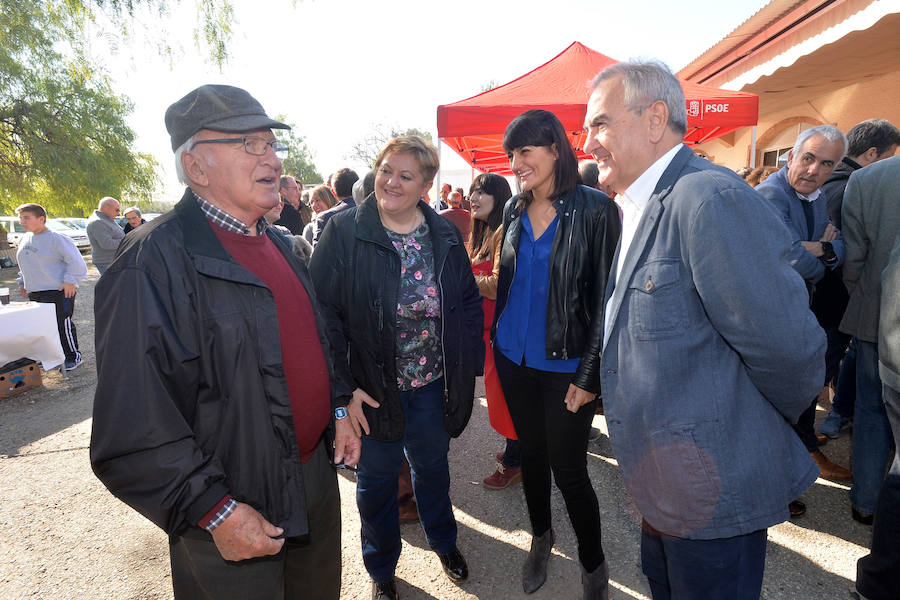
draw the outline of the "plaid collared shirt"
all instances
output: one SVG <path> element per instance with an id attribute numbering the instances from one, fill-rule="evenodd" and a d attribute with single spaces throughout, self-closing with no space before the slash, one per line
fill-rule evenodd
<path id="1" fill-rule="evenodd" d="M 207 531 L 212 532 L 222 524 L 237 508 L 237 503 L 233 498 L 229 498 L 224 504 L 216 513 L 210 521 L 205 527 Z"/>
<path id="2" fill-rule="evenodd" d="M 250 229 L 242 222 L 223 210 L 215 206 L 201 197 L 199 194 L 191 190 L 205 216 L 216 225 L 232 232 L 245 235 L 250 235 Z M 264 217 L 260 217 L 256 223 L 257 231 L 257 235 L 262 235 L 268 227 L 268 223 Z"/>

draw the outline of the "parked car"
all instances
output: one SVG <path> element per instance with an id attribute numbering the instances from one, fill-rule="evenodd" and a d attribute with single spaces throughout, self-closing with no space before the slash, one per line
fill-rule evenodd
<path id="1" fill-rule="evenodd" d="M 70 226 L 64 224 L 54 219 L 47 219 L 46 223 L 48 228 L 71 238 L 81 252 L 88 252 L 91 248 L 90 243 L 85 232 Z M 18 216 L 1 216 L 0 222 L 8 233 L 8 240 L 17 246 L 20 238 L 24 235 L 25 231 L 20 222 Z"/>
<path id="2" fill-rule="evenodd" d="M 18 241 L 25 232 L 17 216 L 11 217 L 4 216 L 0 218 L 0 225 L 2 225 L 8 234 L 7 238 L 9 242 L 16 246 L 18 245 Z"/>
<path id="3" fill-rule="evenodd" d="M 68 217 L 64 218 L 57 218 L 52 220 L 60 222 L 70 227 L 84 231 L 85 231 L 88 219 L 86 218 L 81 218 Z"/>

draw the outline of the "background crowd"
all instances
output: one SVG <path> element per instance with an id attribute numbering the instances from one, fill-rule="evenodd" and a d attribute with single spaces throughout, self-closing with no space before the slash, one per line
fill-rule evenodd
<path id="1" fill-rule="evenodd" d="M 356 470 L 363 557 L 375 598 L 395 598 L 401 521 L 418 519 L 447 576 L 461 583 L 468 575 L 453 514 L 447 451 L 471 416 L 475 376 L 484 375 L 491 425 L 504 440 L 495 471 L 483 480 L 489 490 L 522 482 L 533 537 L 520 580 L 526 594 L 542 587 L 555 537 L 549 519 L 552 482 L 560 489 L 576 536 L 584 598 L 607 598 L 610 577 L 601 542 L 601 516 L 585 463 L 592 421 L 602 394 L 611 436 L 630 493 L 642 513 L 642 563 L 655 597 L 753 598 L 760 594 L 767 527 L 807 511 L 799 496 L 819 476 L 852 480 L 852 519 L 876 526 L 872 555 L 860 560 L 859 592 L 868 598 L 889 598 L 896 590 L 896 462 L 885 480 L 894 440 L 882 383 L 896 382 L 896 357 L 878 351 L 895 345 L 899 331 L 879 329 L 879 313 L 896 314 L 881 277 L 896 263 L 900 213 L 892 192 L 900 174 L 898 129 L 884 120 L 865 121 L 846 133 L 825 125 L 802 132 L 781 169 L 744 169 L 739 178 L 683 147 L 684 102 L 677 79 L 656 63 L 620 63 L 597 75 L 585 121 L 591 160 L 579 164 L 559 120 L 549 111 L 528 110 L 510 123 L 503 141 L 520 193 L 499 175 L 478 175 L 467 191 L 445 183 L 433 201 L 428 196 L 440 164 L 434 146 L 415 136 L 391 139 L 364 177 L 342 167 L 313 189 L 281 171 L 281 147 L 270 130 L 288 126 L 270 118 L 249 93 L 229 86 L 203 86 L 171 106 L 165 117 L 186 195 L 174 210 L 145 226 L 137 209 L 127 209 L 128 234 L 113 221 L 121 210 L 115 198 L 102 199 L 87 228 L 100 278 L 94 310 L 112 325 L 128 314 L 137 319 L 133 339 L 97 321 L 98 383 L 91 449 L 93 469 L 110 490 L 168 532 L 176 597 L 240 597 L 245 593 L 334 598 L 340 576 L 340 543 L 334 467 Z M 28 233 L 18 248 L 23 290 L 32 300 L 55 302 L 69 369 L 80 363 L 70 310 L 85 261 L 45 227 L 41 206 L 24 204 L 17 210 Z M 854 425 L 852 469 L 833 464 L 818 447 Z M 835 388 L 833 410 L 815 435 L 816 403 L 827 403 Z M 129 390 L 126 375 L 141 381 L 139 402 Z"/>

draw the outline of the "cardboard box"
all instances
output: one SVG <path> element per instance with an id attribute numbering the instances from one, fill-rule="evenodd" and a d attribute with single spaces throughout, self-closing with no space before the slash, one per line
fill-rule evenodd
<path id="1" fill-rule="evenodd" d="M 41 369 L 35 361 L 28 359 L 22 359 L 0 367 L 0 400 L 22 392 L 38 387 L 42 385 Z"/>

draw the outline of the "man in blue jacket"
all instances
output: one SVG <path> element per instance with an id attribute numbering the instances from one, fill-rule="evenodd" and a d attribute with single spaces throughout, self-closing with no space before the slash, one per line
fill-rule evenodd
<path id="1" fill-rule="evenodd" d="M 803 281 L 788 263 L 790 238 L 773 213 L 737 175 L 694 155 L 682 142 L 687 126 L 684 96 L 678 81 L 661 62 L 613 64 L 596 77 L 585 120 L 586 150 L 598 160 L 601 182 L 611 186 L 623 211 L 622 234 L 607 289 L 603 322 L 604 336 L 600 374 L 610 438 L 630 494 L 642 514 L 642 564 L 654 598 L 759 599 L 766 552 L 766 529 L 788 518 L 787 503 L 812 484 L 819 472 L 788 423 L 795 421 L 821 386 L 824 368 L 825 337 L 808 308 Z"/>
<path id="2" fill-rule="evenodd" d="M 791 235 L 790 263 L 806 282 L 810 299 L 817 283 L 823 279 L 826 271 L 838 268 L 844 261 L 844 244 L 840 231 L 835 228 L 827 214 L 827 199 L 821 188 L 847 151 L 847 141 L 842 131 L 831 125 L 822 125 L 802 131 L 788 155 L 787 165 L 757 186 L 756 191 L 767 199 Z M 832 462 L 819 450 L 814 428 L 817 394 L 815 394 L 795 426 L 796 431 L 820 469 L 822 476 L 837 479 L 849 479 L 851 475 L 849 470 Z M 806 509 L 798 500 L 792 507 L 795 515 Z"/>

